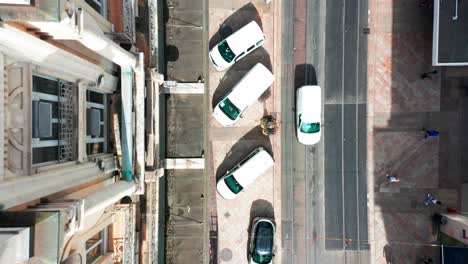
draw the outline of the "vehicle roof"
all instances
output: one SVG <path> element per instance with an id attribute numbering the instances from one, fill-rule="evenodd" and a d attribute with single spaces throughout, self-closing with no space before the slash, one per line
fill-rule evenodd
<path id="1" fill-rule="evenodd" d="M 302 100 L 302 120 L 306 121 L 316 121 L 321 119 L 321 90 L 320 86 L 314 85 L 307 86 L 303 86 L 299 88 L 300 100 Z"/>
<path id="2" fill-rule="evenodd" d="M 256 225 L 255 236 L 255 250 L 260 253 L 265 254 L 271 254 L 273 250 L 274 226 L 270 222 L 266 221 L 261 221 Z"/>
<path id="3" fill-rule="evenodd" d="M 258 24 L 254 21 L 252 21 L 232 34 L 226 38 L 229 46 L 236 56 L 242 52 L 246 50 L 251 46 L 259 41 L 264 39 L 264 35 L 262 30 Z"/>
<path id="4" fill-rule="evenodd" d="M 270 86 L 273 82 L 274 78 L 273 74 L 261 63 L 257 63 L 234 87 L 230 94 L 228 96 L 229 100 L 237 107 L 241 110 L 241 112 L 254 103 Z"/>
<path id="5" fill-rule="evenodd" d="M 252 182 L 259 176 L 261 175 L 272 166 L 273 166 L 274 162 L 273 158 L 271 157 L 269 153 L 262 148 L 262 149 L 243 164 L 236 170 L 233 174 L 236 180 L 241 186 L 246 187 Z"/>

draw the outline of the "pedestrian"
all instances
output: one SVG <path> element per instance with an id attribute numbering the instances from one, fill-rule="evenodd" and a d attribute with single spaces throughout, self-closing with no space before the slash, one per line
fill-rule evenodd
<path id="1" fill-rule="evenodd" d="M 421 79 L 431 79 L 439 72 L 436 70 L 428 72 L 426 72 L 422 73 L 421 75 Z"/>
<path id="2" fill-rule="evenodd" d="M 431 204 L 432 200 L 432 196 L 428 193 L 427 194 L 426 199 L 424 203 L 425 203 L 426 206 L 429 206 Z"/>
<path id="3" fill-rule="evenodd" d="M 392 175 L 386 174 L 388 184 L 389 183 L 396 183 L 400 181 L 399 177 Z"/>
<path id="4" fill-rule="evenodd" d="M 426 199 L 424 203 L 425 203 L 426 206 L 429 206 L 431 204 L 436 204 L 441 205 L 442 203 L 442 202 L 438 200 L 433 196 L 431 194 L 427 193 Z"/>
<path id="5" fill-rule="evenodd" d="M 436 130 L 426 130 L 424 127 L 422 130 L 424 133 L 424 138 L 431 137 L 437 137 L 439 134 L 440 133 Z"/>

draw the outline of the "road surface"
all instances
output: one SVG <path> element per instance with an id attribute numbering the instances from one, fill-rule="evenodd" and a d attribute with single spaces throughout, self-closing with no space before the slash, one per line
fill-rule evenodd
<path id="1" fill-rule="evenodd" d="M 294 0 L 292 5 L 290 1 L 284 1 L 283 12 L 283 42 L 282 139 L 282 221 L 283 263 L 369 263 L 367 228 L 366 143 L 366 66 L 367 62 L 366 53 L 367 1 L 354 1 Z M 320 143 L 314 146 L 304 146 L 298 143 L 295 135 L 294 106 L 295 89 L 304 84 L 319 84 L 322 88 L 323 111 L 322 138 Z"/>

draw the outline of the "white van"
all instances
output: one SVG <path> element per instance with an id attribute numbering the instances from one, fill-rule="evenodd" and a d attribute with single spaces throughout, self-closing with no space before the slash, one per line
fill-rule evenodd
<path id="1" fill-rule="evenodd" d="M 223 198 L 228 199 L 232 199 L 236 197 L 240 192 L 254 181 L 258 177 L 262 175 L 270 168 L 274 165 L 274 161 L 270 154 L 262 147 L 259 147 L 252 152 L 245 158 L 224 175 L 217 183 L 217 191 Z"/>
<path id="2" fill-rule="evenodd" d="M 252 104 L 256 102 L 259 97 L 266 91 L 273 82 L 274 78 L 272 73 L 261 63 L 257 63 L 234 87 L 215 107 L 213 111 L 213 114 L 216 120 L 224 126 L 232 126 Z"/>
<path id="3" fill-rule="evenodd" d="M 257 48 L 263 45 L 264 41 L 264 35 L 262 29 L 254 20 L 219 43 L 209 52 L 209 56 L 214 66 L 218 71 L 222 71 L 228 68 L 232 65 Z"/>

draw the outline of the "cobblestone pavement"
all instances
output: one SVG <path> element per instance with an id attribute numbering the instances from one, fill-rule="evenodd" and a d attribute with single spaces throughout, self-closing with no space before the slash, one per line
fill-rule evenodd
<path id="1" fill-rule="evenodd" d="M 437 257 L 439 253 L 437 232 L 431 222 L 431 215 L 438 211 L 446 211 L 447 207 L 457 207 L 458 203 L 457 179 L 452 179 L 458 172 L 455 161 L 450 164 L 446 158 L 448 138 L 452 136 L 446 125 L 452 116 L 444 110 L 445 101 L 441 88 L 444 72 L 431 79 L 421 79 L 421 74 L 432 70 L 431 64 L 432 30 L 432 9 L 420 8 L 418 0 L 397 1 L 369 0 L 370 30 L 368 48 L 368 181 L 370 203 L 369 212 L 369 235 L 372 251 L 372 256 L 374 263 L 419 263 L 426 256 Z M 423 202 L 427 193 L 431 193 L 443 202 L 441 206 L 426 207 Z M 435 138 L 424 138 L 423 127 L 441 131 L 440 136 Z M 384 176 L 388 173 L 400 176 L 401 182 L 389 184 Z"/>
<path id="2" fill-rule="evenodd" d="M 279 32 L 277 10 L 281 5 L 280 1 L 272 1 L 271 5 L 261 1 L 233 0 L 229 1 L 221 0 L 209 0 L 209 30 L 210 48 L 217 44 L 221 39 L 221 35 L 225 35 L 235 31 L 252 20 L 257 21 L 262 28 L 266 37 L 265 44 L 238 62 L 226 71 L 218 73 L 211 64 L 209 68 L 209 97 L 211 110 L 219 101 L 242 77 L 249 70 L 259 61 L 274 72 L 275 81 L 268 91 L 245 113 L 243 118 L 232 127 L 224 129 L 210 114 L 209 119 L 209 133 L 211 165 L 211 215 L 213 219 L 217 219 L 218 232 L 211 232 L 212 236 L 217 235 L 217 257 L 218 263 L 247 263 L 248 243 L 250 224 L 255 216 L 264 216 L 274 218 L 277 226 L 276 251 L 275 259 L 281 259 L 281 252 L 280 237 L 281 232 L 280 169 L 280 134 L 268 137 L 262 135 L 259 125 L 259 119 L 267 113 L 279 117 L 280 107 L 279 103 L 280 97 L 279 89 L 280 71 L 276 72 L 278 62 L 275 47 L 281 47 L 277 42 Z M 260 177 L 234 200 L 226 200 L 218 195 L 215 188 L 216 180 L 252 150 L 261 145 L 272 153 L 275 160 L 275 166 L 264 175 Z"/>

